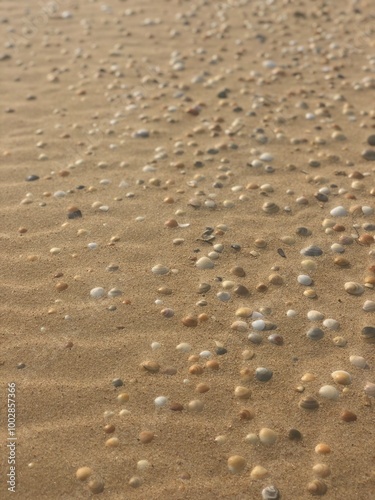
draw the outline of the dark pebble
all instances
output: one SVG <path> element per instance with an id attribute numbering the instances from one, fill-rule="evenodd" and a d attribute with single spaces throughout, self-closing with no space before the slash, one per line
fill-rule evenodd
<path id="1" fill-rule="evenodd" d="M 25 363 L 18 363 L 17 365 L 17 369 L 22 369 L 26 367 Z"/>
<path id="2" fill-rule="evenodd" d="M 257 380 L 263 382 L 267 382 L 272 378 L 273 374 L 272 370 L 262 367 L 260 367 L 255 370 L 255 376 Z"/>
<path id="3" fill-rule="evenodd" d="M 112 380 L 112 385 L 115 387 L 119 387 L 123 386 L 123 381 L 121 379 L 117 378 Z"/>
<path id="4" fill-rule="evenodd" d="M 300 431 L 296 429 L 293 428 L 289 430 L 288 434 L 288 438 L 291 440 L 300 440 L 302 439 L 302 435 Z"/>
<path id="5" fill-rule="evenodd" d="M 26 178 L 26 181 L 30 182 L 34 181 L 39 180 L 39 176 L 38 176 L 34 174 L 30 175 Z"/>
<path id="6" fill-rule="evenodd" d="M 228 89 L 223 89 L 225 90 L 220 91 L 217 95 L 218 98 L 223 99 L 227 98 L 228 96 Z"/>
<path id="7" fill-rule="evenodd" d="M 363 158 L 369 161 L 375 161 L 375 150 L 367 149 L 363 151 L 362 152 L 361 154 Z"/>
<path id="8" fill-rule="evenodd" d="M 328 202 L 329 200 L 328 196 L 322 193 L 319 193 L 319 192 L 314 195 L 317 200 L 321 202 Z"/>
<path id="9" fill-rule="evenodd" d="M 222 347 L 218 347 L 217 349 L 216 347 L 216 354 L 219 355 L 225 355 L 227 353 L 227 349 L 226 349 Z"/>
<path id="10" fill-rule="evenodd" d="M 82 212 L 79 210 L 74 210 L 76 211 L 69 212 L 68 215 L 68 219 L 74 219 L 81 218 L 82 216 Z"/>
<path id="11" fill-rule="evenodd" d="M 322 339 L 324 337 L 324 333 L 321 329 L 317 327 L 312 327 L 314 328 L 309 329 L 306 335 L 307 335 L 308 338 L 315 341 L 318 340 Z"/>
<path id="12" fill-rule="evenodd" d="M 367 139 L 368 144 L 372 146 L 375 146 L 375 134 L 371 134 L 373 135 L 370 135 Z"/>
<path id="13" fill-rule="evenodd" d="M 309 236 L 313 233 L 308 228 L 304 227 L 298 227 L 296 230 L 296 234 L 302 236 Z"/>
<path id="14" fill-rule="evenodd" d="M 84 185 L 80 185 L 76 187 L 77 190 L 81 190 L 85 188 L 85 186 Z"/>

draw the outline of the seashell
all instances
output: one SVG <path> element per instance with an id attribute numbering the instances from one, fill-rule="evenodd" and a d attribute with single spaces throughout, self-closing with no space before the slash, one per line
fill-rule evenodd
<path id="1" fill-rule="evenodd" d="M 330 469 L 327 465 L 322 463 L 317 463 L 319 464 L 314 465 L 312 469 L 315 474 L 320 477 L 326 478 L 327 477 L 331 474 L 331 470 Z"/>
<path id="2" fill-rule="evenodd" d="M 242 399 L 249 399 L 251 396 L 251 391 L 249 388 L 242 386 L 237 386 L 235 389 L 234 394 L 237 398 Z"/>
<path id="3" fill-rule="evenodd" d="M 310 310 L 307 314 L 307 318 L 311 321 L 319 321 L 324 319 L 324 314 L 318 311 L 314 310 Z"/>
<path id="4" fill-rule="evenodd" d="M 197 293 L 201 294 L 205 294 L 206 293 L 211 289 L 211 285 L 210 285 L 207 283 L 200 283 L 198 286 L 198 288 Z"/>
<path id="5" fill-rule="evenodd" d="M 202 401 L 198 400 L 192 400 L 188 403 L 187 408 L 188 410 L 192 412 L 198 412 L 196 413 L 202 412 L 204 408 L 204 404 Z"/>
<path id="6" fill-rule="evenodd" d="M 304 291 L 303 294 L 305 296 L 312 299 L 317 297 L 317 294 L 315 290 L 313 289 L 308 289 Z"/>
<path id="7" fill-rule="evenodd" d="M 302 435 L 300 431 L 296 429 L 293 428 L 289 430 L 288 434 L 288 438 L 291 440 L 298 440 L 302 439 Z"/>
<path id="8" fill-rule="evenodd" d="M 361 334 L 363 340 L 368 343 L 375 343 L 375 327 L 371 326 L 367 326 L 362 329 Z"/>
<path id="9" fill-rule="evenodd" d="M 163 286 L 158 289 L 158 292 L 163 295 L 171 295 L 173 293 L 172 289 Z"/>
<path id="10" fill-rule="evenodd" d="M 334 264 L 338 266 L 339 267 L 348 267 L 350 266 L 350 262 L 345 258 L 340 256 L 336 256 L 334 260 Z"/>
<path id="11" fill-rule="evenodd" d="M 177 350 L 182 353 L 186 353 L 190 352 L 192 348 L 190 344 L 186 343 L 181 343 L 176 346 L 176 348 Z"/>
<path id="12" fill-rule="evenodd" d="M 232 323 L 231 328 L 232 329 L 239 332 L 243 333 L 248 331 L 249 329 L 249 325 L 244 321 L 236 321 Z"/>
<path id="13" fill-rule="evenodd" d="M 187 316 L 186 316 L 181 320 L 184 326 L 189 327 L 196 327 L 198 324 L 198 319 L 194 316 L 189 315 Z"/>
<path id="14" fill-rule="evenodd" d="M 302 236 L 310 236 L 312 234 L 311 230 L 305 227 L 298 227 L 296 230 L 296 234 Z"/>
<path id="15" fill-rule="evenodd" d="M 268 486 L 264 488 L 261 493 L 262 497 L 263 500 L 277 500 L 280 498 L 280 494 L 278 489 L 274 486 Z"/>
<path id="16" fill-rule="evenodd" d="M 105 290 L 101 287 L 95 287 L 97 288 L 93 288 L 90 292 L 90 296 L 94 298 L 100 298 L 104 296 L 105 294 Z"/>
<path id="17" fill-rule="evenodd" d="M 358 296 L 362 294 L 365 290 L 365 288 L 361 285 L 359 283 L 353 282 L 346 282 L 344 286 L 345 291 L 349 294 Z"/>
<path id="18" fill-rule="evenodd" d="M 262 335 L 256 332 L 253 332 L 248 335 L 248 339 L 253 343 L 257 345 L 261 344 L 263 340 Z"/>
<path id="19" fill-rule="evenodd" d="M 235 315 L 238 317 L 247 318 L 251 316 L 252 312 L 252 311 L 250 308 L 246 307 L 242 307 L 237 309 Z"/>
<path id="20" fill-rule="evenodd" d="M 167 267 L 160 264 L 156 264 L 151 270 L 153 274 L 160 275 L 165 275 L 169 273 L 170 269 Z"/>
<path id="21" fill-rule="evenodd" d="M 340 393 L 334 386 L 328 385 L 323 385 L 319 390 L 319 395 L 327 399 L 332 400 L 336 400 L 340 397 Z"/>
<path id="22" fill-rule="evenodd" d="M 277 325 L 275 323 L 268 321 L 264 321 L 265 324 L 264 331 L 269 331 L 277 329 Z"/>
<path id="23" fill-rule="evenodd" d="M 272 379 L 273 374 L 272 370 L 262 367 L 258 367 L 255 371 L 255 377 L 258 381 L 263 382 L 267 382 Z"/>
<path id="24" fill-rule="evenodd" d="M 348 211 L 342 206 L 337 206 L 330 211 L 330 215 L 334 217 L 343 217 L 348 215 Z"/>
<path id="25" fill-rule="evenodd" d="M 316 380 L 316 376 L 314 374 L 310 373 L 306 373 L 301 377 L 301 381 L 306 382 L 310 382 Z"/>
<path id="26" fill-rule="evenodd" d="M 268 476 L 269 474 L 268 470 L 263 467 L 259 465 L 256 465 L 252 470 L 250 474 L 251 479 L 262 479 Z"/>
<path id="27" fill-rule="evenodd" d="M 216 294 L 217 298 L 223 302 L 228 302 L 231 298 L 231 294 L 229 292 L 221 291 Z"/>
<path id="28" fill-rule="evenodd" d="M 251 325 L 252 327 L 253 328 L 258 331 L 263 331 L 265 328 L 266 324 L 264 320 L 260 319 L 253 321 Z"/>
<path id="29" fill-rule="evenodd" d="M 307 256 L 319 256 L 323 254 L 323 252 L 320 247 L 319 247 L 315 245 L 311 245 L 311 246 L 304 248 L 300 251 L 301 254 Z"/>
<path id="30" fill-rule="evenodd" d="M 282 242 L 290 246 L 294 244 L 296 239 L 290 236 L 282 236 L 280 239 Z"/>
<path id="31" fill-rule="evenodd" d="M 267 242 L 263 239 L 256 239 L 254 242 L 255 246 L 258 248 L 265 248 L 267 246 Z"/>
<path id="32" fill-rule="evenodd" d="M 323 321 L 323 326 L 331 330 L 336 331 L 340 328 L 340 326 L 339 322 L 331 318 L 328 318 Z"/>
<path id="33" fill-rule="evenodd" d="M 308 492 L 315 496 L 322 496 L 326 493 L 328 488 L 324 481 L 323 481 L 319 479 L 315 479 L 308 484 L 307 488 Z"/>
<path id="34" fill-rule="evenodd" d="M 368 365 L 366 361 L 363 357 L 354 355 L 351 355 L 349 359 L 351 364 L 358 368 L 360 368 L 364 369 L 368 368 Z"/>
<path id="35" fill-rule="evenodd" d="M 203 367 L 197 364 L 193 364 L 193 365 L 189 367 L 189 373 L 193 375 L 201 375 L 204 371 Z"/>
<path id="36" fill-rule="evenodd" d="M 278 334 L 270 334 L 272 335 L 268 336 L 268 339 L 270 343 L 280 346 L 284 344 L 284 340 L 282 336 Z"/>
<path id="37" fill-rule="evenodd" d="M 368 396 L 375 397 L 375 384 L 368 381 L 367 381 L 365 386 L 364 389 L 364 390 L 367 395 Z"/>
<path id="38" fill-rule="evenodd" d="M 242 285 L 237 285 L 233 290 L 233 291 L 236 295 L 241 297 L 245 297 L 251 294 L 250 293 L 250 292 L 247 287 L 246 287 Z"/>
<path id="39" fill-rule="evenodd" d="M 351 376 L 348 372 L 341 370 L 330 373 L 332 374 L 331 375 L 331 376 L 336 383 L 342 385 L 350 385 L 352 381 L 352 377 Z"/>
<path id="40" fill-rule="evenodd" d="M 230 271 L 230 273 L 238 277 L 245 277 L 246 275 L 246 273 L 243 268 L 239 266 L 234 266 Z"/>
<path id="41" fill-rule="evenodd" d="M 344 337 L 338 336 L 333 339 L 334 346 L 335 344 L 338 347 L 345 347 L 347 345 L 347 341 Z"/>
<path id="42" fill-rule="evenodd" d="M 331 448 L 325 443 L 319 443 L 315 448 L 315 452 L 319 454 L 328 454 L 331 452 Z"/>
<path id="43" fill-rule="evenodd" d="M 344 410 L 341 414 L 340 417 L 343 421 L 348 422 L 353 422 L 357 420 L 357 415 L 354 413 L 348 410 Z"/>
<path id="44" fill-rule="evenodd" d="M 312 272 L 316 270 L 317 266 L 316 262 L 310 259 L 306 259 L 301 262 L 301 266 L 303 269 L 304 270 L 308 272 Z"/>
<path id="45" fill-rule="evenodd" d="M 241 420 L 252 420 L 255 416 L 255 411 L 251 409 L 244 409 L 239 412 L 239 416 Z"/>
<path id="46" fill-rule="evenodd" d="M 202 257 L 196 261 L 195 265 L 198 269 L 203 270 L 210 269 L 214 268 L 215 265 L 213 261 L 207 257 L 205 256 Z"/>
<path id="47" fill-rule="evenodd" d="M 225 290 L 229 290 L 233 288 L 235 286 L 235 282 L 234 281 L 226 280 L 222 282 L 222 286 Z"/>
<path id="48" fill-rule="evenodd" d="M 262 428 L 259 432 L 259 438 L 262 443 L 268 445 L 274 444 L 276 441 L 278 436 L 276 432 L 271 429 L 267 428 Z"/>
<path id="49" fill-rule="evenodd" d="M 331 250 L 335 253 L 344 253 L 345 251 L 345 249 L 341 244 L 335 243 L 330 246 Z"/>
<path id="50" fill-rule="evenodd" d="M 244 439 L 247 443 L 254 445 L 258 444 L 259 443 L 259 439 L 257 435 L 253 433 L 251 433 L 247 435 L 246 436 Z"/>
<path id="51" fill-rule="evenodd" d="M 278 274 L 276 273 L 274 273 L 270 275 L 268 279 L 269 283 L 273 284 L 278 286 L 283 285 L 284 281 L 282 277 Z"/>
<path id="52" fill-rule="evenodd" d="M 243 457 L 238 455 L 234 455 L 234 456 L 229 457 L 228 462 L 227 461 L 229 471 L 233 473 L 239 473 L 243 471 L 245 469 L 246 465 L 246 459 Z"/>
<path id="53" fill-rule="evenodd" d="M 354 238 L 351 236 L 345 235 L 341 235 L 339 239 L 339 241 L 341 245 L 350 245 L 354 243 Z"/>
<path id="54" fill-rule="evenodd" d="M 273 214 L 278 212 L 280 209 L 280 207 L 274 203 L 272 202 L 265 202 L 262 207 L 262 210 L 267 213 L 269 214 Z"/>
<path id="55" fill-rule="evenodd" d="M 314 397 L 310 396 L 306 396 L 302 398 L 301 399 L 299 403 L 299 407 L 308 410 L 314 410 L 319 408 L 319 403 Z"/>
<path id="56" fill-rule="evenodd" d="M 288 318 L 293 318 L 297 316 L 298 315 L 297 311 L 293 310 L 288 310 L 286 314 Z"/>
<path id="57" fill-rule="evenodd" d="M 307 275 L 299 275 L 297 278 L 298 283 L 303 285 L 305 286 L 309 286 L 311 285 L 313 281 L 311 277 Z"/>
<path id="58" fill-rule="evenodd" d="M 148 360 L 141 363 L 141 367 L 145 370 L 150 373 L 155 373 L 159 372 L 160 368 L 159 362 L 151 361 Z"/>
<path id="59" fill-rule="evenodd" d="M 320 328 L 314 327 L 310 329 L 309 329 L 306 335 L 310 340 L 312 340 L 316 341 L 322 339 L 324 336 L 324 332 Z"/>

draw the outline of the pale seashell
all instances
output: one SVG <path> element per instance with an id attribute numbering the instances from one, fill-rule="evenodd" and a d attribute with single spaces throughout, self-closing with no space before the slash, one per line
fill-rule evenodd
<path id="1" fill-rule="evenodd" d="M 297 311 L 293 310 L 288 310 L 286 314 L 287 314 L 287 317 L 292 318 L 296 317 L 298 315 Z"/>
<path id="2" fill-rule="evenodd" d="M 278 212 L 280 209 L 280 207 L 274 203 L 272 202 L 265 202 L 262 207 L 262 210 L 267 213 L 269 214 L 273 214 Z"/>
<path id="3" fill-rule="evenodd" d="M 244 439 L 246 443 L 252 444 L 254 445 L 259 443 L 259 439 L 257 435 L 253 433 L 249 433 L 251 434 L 247 434 Z"/>
<path id="4" fill-rule="evenodd" d="M 259 465 L 256 465 L 252 470 L 250 474 L 251 479 L 262 479 L 268 476 L 269 473 L 268 470 L 263 467 Z"/>
<path id="5" fill-rule="evenodd" d="M 331 245 L 331 250 L 335 253 L 344 253 L 345 251 L 345 247 L 337 243 L 335 243 Z"/>
<path id="6" fill-rule="evenodd" d="M 330 469 L 327 465 L 322 463 L 319 463 L 315 465 L 312 467 L 314 473 L 319 476 L 324 478 L 329 476 L 331 474 L 331 470 Z"/>
<path id="7" fill-rule="evenodd" d="M 151 269 L 153 274 L 160 275 L 165 275 L 169 273 L 170 269 L 167 267 L 160 264 L 157 264 Z"/>
<path id="8" fill-rule="evenodd" d="M 362 368 L 363 369 L 368 368 L 367 362 L 366 361 L 363 357 L 355 355 L 351 355 L 349 359 L 351 364 L 356 367 L 358 368 Z"/>
<path id="9" fill-rule="evenodd" d="M 266 322 L 264 320 L 260 319 L 257 320 L 252 322 L 251 326 L 255 329 L 255 330 L 260 331 L 264 330 L 266 326 Z"/>
<path id="10" fill-rule="evenodd" d="M 316 270 L 317 266 L 317 265 L 314 261 L 310 259 L 306 259 L 301 262 L 301 267 L 302 267 L 304 271 L 311 272 Z"/>
<path id="11" fill-rule="evenodd" d="M 347 341 L 344 337 L 338 336 L 334 338 L 333 339 L 333 343 L 338 347 L 345 347 L 347 345 Z"/>
<path id="12" fill-rule="evenodd" d="M 299 283 L 305 286 L 309 286 L 311 285 L 313 281 L 311 277 L 307 275 L 299 275 L 297 278 L 298 283 Z"/>
<path id="13" fill-rule="evenodd" d="M 375 311 L 375 302 L 370 300 L 366 300 L 368 301 L 365 301 L 363 306 L 363 310 L 367 312 L 371 312 Z"/>
<path id="14" fill-rule="evenodd" d="M 340 328 L 340 326 L 339 322 L 331 318 L 328 318 L 323 321 L 323 326 L 331 330 L 336 331 Z"/>
<path id="15" fill-rule="evenodd" d="M 231 328 L 232 329 L 238 332 L 244 333 L 248 331 L 249 329 L 249 325 L 244 321 L 236 321 L 232 323 Z"/>
<path id="16" fill-rule="evenodd" d="M 324 385 L 326 386 L 322 386 L 319 390 L 319 395 L 327 399 L 332 400 L 336 400 L 340 397 L 340 393 L 334 386 L 328 385 Z"/>
<path id="17" fill-rule="evenodd" d="M 348 215 L 348 214 L 347 210 L 343 207 L 342 206 L 338 206 L 336 207 L 330 211 L 330 215 L 336 217 L 342 217 Z"/>
<path id="18" fill-rule="evenodd" d="M 271 485 L 264 488 L 261 493 L 262 495 L 262 499 L 265 500 L 277 500 L 280 498 L 280 494 L 277 488 L 276 487 Z"/>
<path id="19" fill-rule="evenodd" d="M 312 495 L 317 496 L 324 496 L 327 491 L 327 486 L 325 482 L 319 479 L 315 479 L 308 484 L 307 489 Z"/>
<path id="20" fill-rule="evenodd" d="M 331 373 L 331 376 L 336 383 L 343 385 L 350 385 L 352 381 L 352 379 L 351 375 L 347 372 L 342 370 L 338 370 Z"/>
<path id="21" fill-rule="evenodd" d="M 249 388 L 242 386 L 237 386 L 235 389 L 234 394 L 237 398 L 242 399 L 249 399 L 251 396 L 251 391 Z"/>
<path id="22" fill-rule="evenodd" d="M 245 469 L 246 465 L 246 459 L 243 457 L 238 455 L 234 455 L 229 458 L 227 464 L 228 462 L 228 468 L 230 472 L 235 473 L 239 473 L 243 471 Z"/>
<path id="23" fill-rule="evenodd" d="M 214 262 L 212 262 L 212 260 L 207 257 L 204 256 L 197 260 L 195 264 L 196 267 L 201 270 L 210 269 L 214 268 Z"/>
<path id="24" fill-rule="evenodd" d="M 100 298 L 104 296 L 105 294 L 105 290 L 101 287 L 95 287 L 97 288 L 93 288 L 90 292 L 90 296 L 94 298 Z"/>
<path id="25" fill-rule="evenodd" d="M 314 310 L 310 310 L 307 314 L 307 318 L 311 321 L 319 321 L 324 319 L 324 314 L 318 311 Z"/>
<path id="26" fill-rule="evenodd" d="M 252 312 L 252 311 L 250 308 L 246 307 L 241 307 L 236 310 L 235 315 L 238 317 L 247 318 L 251 316 Z"/>
<path id="27" fill-rule="evenodd" d="M 375 384 L 368 381 L 367 381 L 365 386 L 364 389 L 364 390 L 367 395 L 375 398 Z"/>
<path id="28" fill-rule="evenodd" d="M 365 288 L 361 285 L 359 283 L 353 282 L 347 282 L 346 284 L 345 282 L 344 288 L 346 292 L 352 295 L 362 295 L 365 290 Z"/>
<path id="29" fill-rule="evenodd" d="M 276 432 L 271 429 L 267 428 L 262 428 L 259 432 L 259 438 L 262 443 L 268 445 L 274 444 L 276 441 L 278 436 Z"/>

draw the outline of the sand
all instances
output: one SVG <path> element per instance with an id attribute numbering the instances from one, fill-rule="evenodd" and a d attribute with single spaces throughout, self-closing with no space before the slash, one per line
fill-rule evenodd
<path id="1" fill-rule="evenodd" d="M 363 340 L 361 328 L 374 325 L 373 313 L 363 311 L 363 302 L 373 300 L 373 241 L 342 246 L 349 267 L 337 267 L 331 247 L 343 236 L 374 235 L 362 227 L 375 221 L 359 209 L 336 219 L 329 214 L 334 207 L 374 206 L 374 163 L 361 156 L 374 129 L 374 7 L 371 2 L 160 1 L 2 1 L 1 96 L 1 327 L 1 498 L 31 499 L 84 499 L 93 496 L 88 487 L 90 479 L 102 481 L 105 490 L 96 496 L 111 499 L 260 499 L 263 488 L 273 484 L 285 500 L 311 498 L 306 485 L 318 477 L 311 468 L 318 463 L 328 464 L 331 474 L 325 479 L 327 499 L 368 500 L 375 493 L 374 442 L 374 400 L 363 391 L 367 381 L 374 383 L 374 345 Z M 230 328 L 241 306 L 264 314 L 278 329 L 261 333 L 263 341 L 259 346 L 248 339 L 253 318 L 247 318 L 249 331 L 243 334 Z M 311 273 L 303 271 L 301 249 L 316 244 L 324 250 Z M 272 445 L 246 443 L 247 434 L 258 434 L 263 427 L 277 432 L 277 441 Z M 340 322 L 339 331 L 332 331 L 305 317 L 313 309 Z M 195 260 L 213 251 L 213 244 L 223 244 L 213 269 L 197 270 Z M 224 280 L 248 287 L 249 297 L 239 297 L 228 287 L 229 302 L 218 300 Z M 93 299 L 89 292 L 96 287 L 122 290 L 120 297 Z M 228 470 L 227 459 L 235 454 L 245 458 L 245 470 L 235 475 Z M 334 385 L 341 394 L 335 402 L 319 396 L 322 385 Z M 335 384 L 330 373 L 341 369 L 351 373 L 351 385 Z M 351 281 L 367 286 L 361 297 L 345 293 L 344 284 Z M 257 366 L 272 369 L 273 378 L 264 384 L 253 377 Z M 315 411 L 299 408 L 300 398 L 312 395 L 321 405 Z M 305 334 L 313 325 L 324 329 L 324 338 L 313 342 Z M 237 399 L 233 393 L 238 385 L 252 390 L 249 400 Z M 15 436 L 7 421 L 7 403 L 16 410 Z M 269 472 L 267 478 L 251 479 L 250 472 L 259 464 Z M 211 370 L 201 352 L 210 350 L 220 369 Z M 91 478 L 82 482 L 76 478 L 77 468 L 92 468 Z M 197 327 L 187 328 L 181 321 L 186 315 L 200 316 Z M 361 355 L 369 365 L 365 370 L 352 365 L 348 358 Z M 139 365 L 148 360 L 160 364 L 158 373 L 150 373 Z M 150 269 L 158 263 L 171 269 L 166 276 L 154 275 Z M 299 274 L 310 274 L 314 285 L 305 287 L 296 281 Z M 325 218 L 345 227 L 342 232 L 321 226 Z M 346 423 L 339 417 L 344 410 L 354 412 L 358 420 Z M 280 210 L 269 215 L 261 209 L 265 202 L 275 203 Z M 272 332 L 283 336 L 283 345 L 274 345 L 266 339 Z M 189 401 L 203 401 L 202 412 L 189 411 Z M 201 241 L 207 226 L 213 228 L 214 242 Z M 235 266 L 243 266 L 247 276 L 239 278 L 229 272 Z M 314 451 L 319 442 L 329 445 L 330 453 L 322 455 Z M 250 166 L 263 153 L 270 153 L 275 159 Z M 206 282 L 212 289 L 202 296 L 197 293 L 198 284 Z M 150 443 L 139 441 L 141 431 L 155 433 Z M 155 397 L 168 397 L 167 407 L 155 408 Z M 272 272 L 282 276 L 282 285 L 268 283 Z M 176 346 L 184 342 L 191 346 L 190 353 L 178 353 Z M 287 438 L 292 428 L 301 431 L 301 441 Z M 201 376 L 188 373 L 194 363 L 204 368 Z M 326 187 L 328 202 L 318 201 L 316 194 Z M 81 211 L 82 217 L 68 219 L 70 207 Z M 302 294 L 309 287 L 317 291 L 314 300 Z M 114 449 L 104 444 L 111 436 L 119 439 Z M 241 420 L 239 413 L 246 408 L 254 418 Z M 297 227 L 308 227 L 309 237 L 296 234 Z M 148 470 L 137 470 L 139 460 L 149 461 Z M 198 383 L 208 384 L 209 392 L 196 392 Z M 162 308 L 172 308 L 174 317 L 163 317 Z M 175 229 L 164 226 L 172 218 L 180 224 Z M 162 286 L 172 289 L 171 296 L 157 292 Z M 128 403 L 116 400 L 120 393 L 128 393 Z M 115 430 L 110 436 L 102 428 L 113 423 Z M 223 356 L 214 353 L 218 345 L 228 350 Z M 171 403 L 183 405 L 183 411 L 171 411 Z M 15 474 L 15 485 L 8 483 L 6 473 Z M 105 270 L 112 262 L 120 268 L 115 272 Z M 189 205 L 191 198 L 200 200 L 200 208 Z M 257 248 L 256 239 L 265 239 L 265 248 Z M 113 387 L 116 377 L 123 381 L 123 387 Z M 287 317 L 287 310 L 296 310 L 296 318 Z M 141 129 L 148 137 L 133 137 Z M 342 336 L 342 348 L 332 340 Z M 239 372 L 248 367 L 248 378 Z M 285 235 L 295 242 L 286 245 Z"/>

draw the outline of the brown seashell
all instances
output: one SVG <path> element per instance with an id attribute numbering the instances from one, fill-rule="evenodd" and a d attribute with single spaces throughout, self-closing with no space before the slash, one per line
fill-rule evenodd
<path id="1" fill-rule="evenodd" d="M 251 294 L 250 293 L 248 289 L 248 288 L 242 285 L 237 285 L 233 290 L 234 293 L 238 296 L 245 297 Z"/>
<path id="2" fill-rule="evenodd" d="M 266 292 L 268 289 L 267 285 L 263 283 L 259 283 L 256 287 L 256 290 L 261 293 Z"/>
<path id="3" fill-rule="evenodd" d="M 228 462 L 228 469 L 233 473 L 237 473 L 241 472 L 245 469 L 246 465 L 246 460 L 243 456 L 234 455 L 229 458 L 227 464 Z"/>
<path id="4" fill-rule="evenodd" d="M 215 360 L 210 360 L 205 363 L 206 368 L 213 370 L 219 370 L 220 366 L 218 362 Z"/>
<path id="5" fill-rule="evenodd" d="M 342 385 L 350 385 L 352 381 L 352 379 L 351 375 L 347 372 L 342 370 L 338 370 L 338 371 L 333 372 L 332 371 L 331 376 L 336 383 Z"/>
<path id="6" fill-rule="evenodd" d="M 104 429 L 103 427 L 105 433 L 109 434 L 114 432 L 115 430 L 115 426 L 112 424 L 108 424 L 104 426 Z"/>
<path id="7" fill-rule="evenodd" d="M 348 422 L 353 422 L 357 420 L 357 418 L 356 414 L 348 410 L 344 410 L 341 414 L 340 417 L 343 421 Z"/>
<path id="8" fill-rule="evenodd" d="M 170 406 L 170 410 L 173 411 L 182 411 L 184 408 L 182 404 L 178 403 L 172 403 Z"/>
<path id="9" fill-rule="evenodd" d="M 230 270 L 231 274 L 232 274 L 238 277 L 245 277 L 246 275 L 246 274 L 243 268 L 239 266 L 235 266 Z"/>
<path id="10" fill-rule="evenodd" d="M 154 438 L 154 433 L 150 431 L 142 431 L 139 435 L 139 441 L 144 444 L 150 443 Z"/>
<path id="11" fill-rule="evenodd" d="M 279 286 L 283 284 L 284 282 L 283 278 L 278 274 L 274 273 L 275 274 L 271 274 L 268 279 L 271 284 Z"/>
<path id="12" fill-rule="evenodd" d="M 242 420 L 252 420 L 255 416 L 255 411 L 252 409 L 242 409 L 239 413 L 239 418 Z"/>
<path id="13" fill-rule="evenodd" d="M 68 288 L 68 284 L 63 282 L 60 282 L 56 284 L 55 287 L 59 292 L 66 290 Z"/>
<path id="14" fill-rule="evenodd" d="M 268 214 L 273 214 L 277 213 L 280 209 L 280 207 L 274 203 L 272 202 L 265 202 L 262 207 L 262 210 Z"/>
<path id="15" fill-rule="evenodd" d="M 197 364 L 193 364 L 189 369 L 189 373 L 193 375 L 201 375 L 204 371 L 203 367 Z"/>
<path id="16" fill-rule="evenodd" d="M 163 286 L 158 289 L 158 292 L 163 295 L 171 295 L 172 293 L 172 289 Z"/>
<path id="17" fill-rule="evenodd" d="M 319 454 L 327 454 L 331 453 L 331 449 L 328 444 L 323 443 L 319 443 L 315 448 L 315 452 Z"/>
<path id="18" fill-rule="evenodd" d="M 360 235 L 357 241 L 361 244 L 367 246 L 369 246 L 373 244 L 374 242 L 374 238 L 372 235 L 366 233 L 364 234 Z"/>
<path id="19" fill-rule="evenodd" d="M 340 224 L 336 224 L 331 228 L 335 231 L 338 232 L 342 232 L 346 230 L 345 226 L 344 226 Z"/>
<path id="20" fill-rule="evenodd" d="M 308 484 L 307 488 L 308 492 L 315 496 L 323 496 L 327 491 L 327 486 L 322 480 L 316 479 L 315 479 Z"/>
<path id="21" fill-rule="evenodd" d="M 299 407 L 308 410 L 314 410 L 320 407 L 319 403 L 314 397 L 310 396 L 306 396 L 302 398 L 301 399 L 299 403 Z"/>
<path id="22" fill-rule="evenodd" d="M 374 285 L 375 283 L 375 276 L 367 276 L 364 278 L 364 282 L 370 284 Z"/>
<path id="23" fill-rule="evenodd" d="M 350 263 L 346 258 L 339 256 L 334 258 L 334 264 L 338 266 L 339 267 L 347 267 L 351 264 Z"/>
<path id="24" fill-rule="evenodd" d="M 205 383 L 201 383 L 196 386 L 196 392 L 200 393 L 204 393 L 209 391 L 210 389 L 209 385 Z"/>
<path id="25" fill-rule="evenodd" d="M 195 327 L 198 325 L 198 321 L 197 317 L 189 315 L 187 316 L 185 316 L 182 320 L 183 325 L 187 327 Z"/>
<path id="26" fill-rule="evenodd" d="M 146 361 L 141 363 L 141 367 L 145 369 L 147 371 L 151 373 L 155 373 L 159 372 L 160 368 L 160 366 L 157 362 L 153 361 Z"/>
<path id="27" fill-rule="evenodd" d="M 163 224 L 167 227 L 170 228 L 174 228 L 178 227 L 178 222 L 174 219 L 170 219 L 168 220 Z"/>

